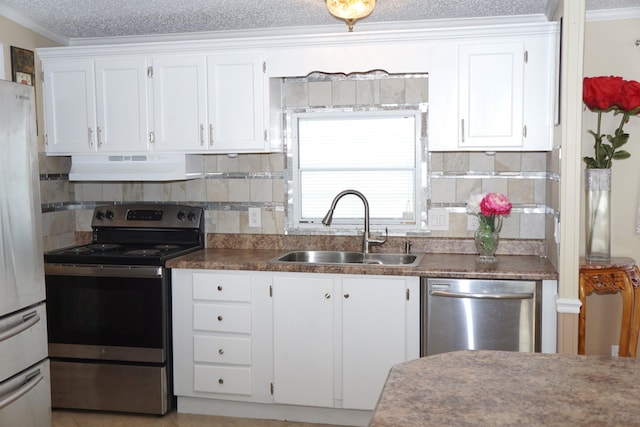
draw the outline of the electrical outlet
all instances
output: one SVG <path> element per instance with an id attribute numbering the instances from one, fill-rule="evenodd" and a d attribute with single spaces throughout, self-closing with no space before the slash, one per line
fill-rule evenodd
<path id="1" fill-rule="evenodd" d="M 444 231 L 449 230 L 449 212 L 444 209 L 429 209 L 428 214 L 428 226 L 430 230 L 437 230 Z"/>
<path id="2" fill-rule="evenodd" d="M 618 357 L 619 355 L 619 345 L 611 345 L 611 356 L 614 357 Z"/>
<path id="3" fill-rule="evenodd" d="M 256 207 L 252 207 L 248 208 L 249 227 L 256 228 L 262 227 L 261 226 L 261 209 Z"/>

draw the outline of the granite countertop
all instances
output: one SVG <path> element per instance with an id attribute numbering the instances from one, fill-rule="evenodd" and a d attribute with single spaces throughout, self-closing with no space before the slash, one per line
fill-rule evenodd
<path id="1" fill-rule="evenodd" d="M 547 259 L 531 255 L 497 255 L 498 261 L 495 265 L 476 262 L 476 255 L 466 254 L 426 253 L 420 264 L 414 267 L 406 267 L 371 265 L 331 265 L 309 264 L 275 263 L 268 261 L 289 251 L 281 249 L 240 249 L 208 248 L 167 261 L 168 268 L 232 270 L 247 270 L 320 273 L 418 276 L 452 278 L 480 278 L 526 280 L 557 280 L 557 272 Z"/>
<path id="2" fill-rule="evenodd" d="M 640 360 L 632 358 L 614 358 L 606 356 L 587 356 L 491 351 L 461 351 L 430 356 L 395 365 L 391 370 L 378 402 L 369 426 L 374 427 L 466 425 L 499 426 L 522 426 L 633 425 L 640 425 L 640 406 L 637 401 L 640 394 Z"/>

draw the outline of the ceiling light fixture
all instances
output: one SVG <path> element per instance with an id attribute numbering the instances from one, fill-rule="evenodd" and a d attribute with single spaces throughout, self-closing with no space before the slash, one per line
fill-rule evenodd
<path id="1" fill-rule="evenodd" d="M 347 24 L 350 32 L 352 32 L 356 21 L 370 15 L 375 8 L 376 0 L 326 0 L 326 4 L 329 11 L 332 15 L 340 19 L 344 19 Z"/>

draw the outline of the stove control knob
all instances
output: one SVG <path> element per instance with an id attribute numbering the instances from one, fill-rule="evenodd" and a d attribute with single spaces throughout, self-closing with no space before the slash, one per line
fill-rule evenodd
<path id="1" fill-rule="evenodd" d="M 114 218 L 114 213 L 112 211 L 108 210 L 106 212 L 106 219 L 111 220 Z"/>
<path id="2" fill-rule="evenodd" d="M 96 219 L 99 220 L 103 220 L 104 218 L 104 213 L 101 211 L 97 211 L 96 214 Z"/>
<path id="3" fill-rule="evenodd" d="M 190 211 L 187 217 L 189 221 L 194 222 L 196 219 L 196 213 L 192 211 Z"/>
<path id="4" fill-rule="evenodd" d="M 186 213 L 182 210 L 180 210 L 177 214 L 178 221 L 179 220 L 184 220 L 186 216 Z"/>

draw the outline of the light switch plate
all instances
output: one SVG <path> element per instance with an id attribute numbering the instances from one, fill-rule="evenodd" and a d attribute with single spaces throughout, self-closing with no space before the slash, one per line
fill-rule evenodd
<path id="1" fill-rule="evenodd" d="M 444 209 L 429 209 L 428 214 L 428 224 L 430 230 L 439 231 L 444 231 L 449 230 L 449 212 Z"/>
<path id="2" fill-rule="evenodd" d="M 249 207 L 248 210 L 249 223 L 249 227 L 257 228 L 261 227 L 261 209 L 256 207 Z"/>
<path id="3" fill-rule="evenodd" d="M 470 231 L 476 231 L 479 226 L 479 224 L 478 219 L 476 215 L 467 215 L 467 230 Z"/>

